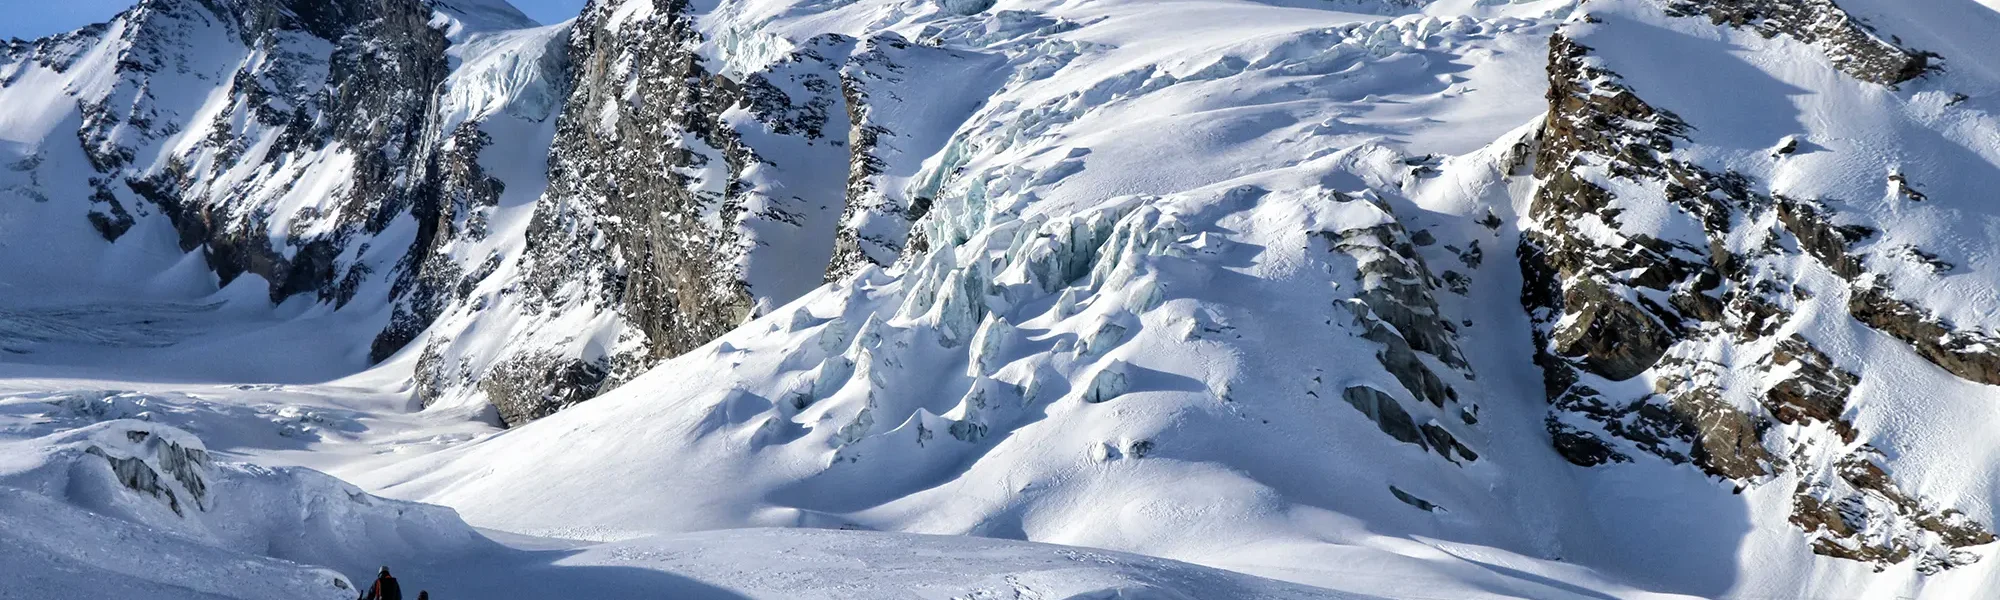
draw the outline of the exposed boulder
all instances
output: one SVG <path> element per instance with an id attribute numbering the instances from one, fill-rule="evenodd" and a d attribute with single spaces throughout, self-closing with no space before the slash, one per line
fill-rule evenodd
<path id="1" fill-rule="evenodd" d="M 1393 485 L 1389 485 L 1389 490 L 1396 499 L 1402 502 L 1425 512 L 1443 512 L 1443 508 L 1436 504 L 1409 493 Z"/>
<path id="2" fill-rule="evenodd" d="M 1744 412 L 1723 398 L 1723 388 L 1717 383 L 1719 376 L 1709 364 L 1683 365 L 1680 371 L 1656 380 L 1656 391 L 1665 397 L 1669 414 L 1652 417 L 1659 422 L 1677 424 L 1678 433 L 1690 446 L 1689 459 L 1708 474 L 1730 479 L 1749 480 L 1769 474 L 1775 469 L 1774 458 L 1764 445 L 1764 434 L 1770 427 L 1762 416 Z"/>
<path id="3" fill-rule="evenodd" d="M 1402 442 L 1424 446 L 1423 435 L 1409 413 L 1389 394 L 1368 386 L 1351 386 L 1342 391 L 1341 398 L 1364 414 L 1384 433 Z"/>
<path id="4" fill-rule="evenodd" d="M 1779 221 L 1796 239 L 1801 249 L 1844 278 L 1856 278 L 1863 274 L 1864 268 L 1859 258 L 1850 254 L 1849 250 L 1856 244 L 1873 236 L 1876 231 L 1865 226 L 1855 225 L 1837 225 L 1830 222 L 1828 210 L 1821 204 L 1796 200 L 1780 196 L 1774 196 L 1776 211 Z"/>
<path id="5" fill-rule="evenodd" d="M 1775 373 L 1787 373 L 1784 379 L 1771 386 L 1764 401 L 1776 419 L 1789 424 L 1824 423 L 1834 428 L 1845 442 L 1853 443 L 1858 434 L 1845 417 L 1847 401 L 1853 386 L 1859 382 L 1859 377 L 1832 364 L 1831 359 L 1804 339 L 1795 335 L 1780 342 L 1767 358 L 1766 368 Z"/>
<path id="6" fill-rule="evenodd" d="M 1569 318 L 1553 333 L 1553 348 L 1559 355 L 1579 360 L 1586 370 L 1614 381 L 1629 379 L 1653 366 L 1674 340 L 1671 334 L 1652 314 L 1614 295 L 1604 284 L 1583 279 L 1564 291 L 1563 307 L 1576 307 Z"/>
<path id="7" fill-rule="evenodd" d="M 549 352 L 517 354 L 496 366 L 479 384 L 479 389 L 498 411 L 502 424 L 519 425 L 547 415 L 595 396 L 606 380 L 606 369 L 599 363 Z"/>
<path id="8" fill-rule="evenodd" d="M 1894 298 L 1881 286 L 1864 282 L 1851 287 L 1848 305 L 1849 312 L 1855 319 L 1906 343 L 1921 356 L 1956 376 L 1974 382 L 1990 385 L 2000 385 L 2000 339 L 1982 332 L 1959 329 L 1912 303 Z"/>

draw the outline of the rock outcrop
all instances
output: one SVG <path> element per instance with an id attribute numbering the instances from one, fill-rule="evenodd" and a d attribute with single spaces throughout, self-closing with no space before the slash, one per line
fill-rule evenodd
<path id="1" fill-rule="evenodd" d="M 482 172 L 477 159 L 485 140 L 477 123 L 445 123 L 441 93 L 452 70 L 453 35 L 471 35 L 456 8 L 438 0 L 228 2 L 145 0 L 105 25 L 30 44 L 10 44 L 8 52 L 59 74 L 70 69 L 88 46 L 104 50 L 107 85 L 72 86 L 81 123 L 76 136 L 93 171 L 90 222 L 109 240 L 117 240 L 141 219 L 162 217 L 175 232 L 181 252 L 199 252 L 222 286 L 254 274 L 274 304 L 301 295 L 343 309 L 367 288 L 371 307 L 386 299 L 399 305 L 388 326 L 375 338 L 370 356 L 379 362 L 417 337 L 480 261 L 435 256 L 451 239 L 479 232 L 481 208 L 491 206 L 503 184 Z M 532 26 L 532 21 L 510 10 L 489 10 L 481 17 L 498 26 Z"/>
<path id="2" fill-rule="evenodd" d="M 120 62 L 121 89 L 170 85 L 163 80 L 191 69 L 189 47 L 211 42 L 185 38 L 187 29 L 219 19 L 228 37 L 250 55 L 225 85 L 230 103 L 210 122 L 202 143 L 165 157 L 166 168 L 150 172 L 132 163 L 141 148 L 172 133 L 133 124 L 179 127 L 148 100 L 85 102 L 82 137 L 93 164 L 111 180 L 122 180 L 130 193 L 153 203 L 178 229 L 183 251 L 201 250 L 224 285 L 246 273 L 268 280 L 273 303 L 303 292 L 337 305 L 347 303 L 375 267 L 342 255 L 385 229 L 419 202 L 424 137 L 436 87 L 446 75 L 445 36 L 429 26 L 433 8 L 421 1 L 264 4 L 229 7 L 176 0 L 150 0 L 122 16 L 130 58 Z M 293 164 L 329 154 L 345 158 L 345 183 L 332 201 L 282 218 L 260 205 L 279 203 L 291 191 L 274 184 L 283 171 L 300 178 L 316 169 Z M 270 174 L 240 190 L 232 185 L 244 168 Z M 331 52 L 320 56 L 301 50 L 330 44 Z M 272 141 L 252 154 L 259 140 Z"/>
<path id="3" fill-rule="evenodd" d="M 826 281 L 839 281 L 867 265 L 891 266 L 904 252 L 912 225 L 928 211 L 930 198 L 906 198 L 892 187 L 898 183 L 887 170 L 893 160 L 904 165 L 925 149 L 909 137 L 927 129 L 937 129 L 939 124 L 923 122 L 924 114 L 935 110 L 913 104 L 924 81 L 909 69 L 926 65 L 925 55 L 944 55 L 961 61 L 969 58 L 947 50 L 918 46 L 892 33 L 866 40 L 841 71 L 841 89 L 851 129 L 847 136 L 850 152 L 845 204 L 841 215 L 833 255 L 825 274 Z"/>
<path id="4" fill-rule="evenodd" d="M 1838 299 L 1838 290 L 1818 297 L 1774 275 L 1783 265 L 1816 262 L 1850 283 L 1845 310 L 1862 324 L 1903 340 L 1921 356 L 1967 380 L 1991 383 L 1993 356 L 1983 334 L 1956 330 L 1920 308 L 1892 298 L 1853 248 L 1876 234 L 1871 227 L 1838 219 L 1826 205 L 1759 191 L 1759 184 L 1738 172 L 1715 172 L 1688 160 L 1681 148 L 1698 145 L 1698 127 L 1648 102 L 1581 41 L 1561 32 L 1550 40 L 1550 110 L 1535 153 L 1537 188 L 1518 254 L 1524 276 L 1522 300 L 1535 324 L 1535 344 L 1552 408 L 1547 423 L 1554 447 L 1566 460 L 1585 467 L 1652 457 L 1689 464 L 1738 487 L 1758 485 L 1787 472 L 1800 477 L 1792 518 L 1821 554 L 1888 565 L 1916 557 L 1925 573 L 1974 561 L 1962 548 L 1992 541 L 1985 526 L 1901 492 L 1889 476 L 1880 452 L 1860 440 L 1849 415 L 1849 398 L 1862 376 L 1839 365 L 1789 322 L 1800 304 Z M 1841 71 L 1865 82 L 1890 85 L 1924 74 L 1926 58 L 1873 36 L 1830 2 L 1675 2 L 1666 16 L 1706 15 L 1717 25 L 1749 28 L 1766 37 L 1786 35 L 1820 48 Z M 1625 221 L 1624 214 L 1655 214 L 1644 223 Z"/>
<path id="5" fill-rule="evenodd" d="M 519 271 L 521 311 L 541 315 L 598 313 L 616 316 L 611 343 L 583 349 L 574 332 L 551 332 L 549 342 L 529 341 L 472 378 L 509 423 L 518 423 L 581 400 L 724 333 L 760 311 L 787 301 L 822 280 L 832 245 L 833 225 L 847 177 L 847 128 L 833 120 L 845 111 L 839 70 L 855 42 L 842 36 L 820 36 L 758 72 L 733 77 L 708 72 L 686 3 L 675 2 L 642 14 L 620 14 L 609 4 L 595 5 L 574 24 L 567 48 L 571 94 L 559 120 L 549 165 L 549 188 L 535 209 Z"/>
<path id="6" fill-rule="evenodd" d="M 1358 293 L 1336 304 L 1353 317 L 1350 326 L 1364 339 L 1379 346 L 1375 359 L 1416 401 L 1431 404 L 1430 414 L 1460 415 L 1460 419 L 1423 418 L 1421 424 L 1393 395 L 1366 385 L 1346 387 L 1340 395 L 1393 439 L 1431 449 L 1450 461 L 1476 461 L 1478 454 L 1459 440 L 1452 428 L 1473 426 L 1478 407 L 1468 399 L 1463 399 L 1450 382 L 1467 383 L 1476 378 L 1459 347 L 1457 330 L 1440 309 L 1434 297 L 1441 283 L 1417 252 L 1412 236 L 1395 217 L 1389 204 L 1370 191 L 1357 194 L 1334 193 L 1331 200 L 1342 203 L 1365 202 L 1384 217 L 1381 224 L 1338 231 L 1316 231 L 1330 251 L 1340 252 L 1355 261 Z M 1441 377 L 1433 365 L 1446 367 Z"/>
<path id="7" fill-rule="evenodd" d="M 1859 80 L 1886 85 L 1894 85 L 1920 76 L 1933 67 L 1928 54 L 1910 50 L 1878 36 L 1831 0 L 1670 0 L 1667 4 L 1669 14 L 1707 17 L 1713 24 L 1750 29 L 1767 38 L 1783 35 L 1808 43 L 1821 50 L 1835 67 Z"/>

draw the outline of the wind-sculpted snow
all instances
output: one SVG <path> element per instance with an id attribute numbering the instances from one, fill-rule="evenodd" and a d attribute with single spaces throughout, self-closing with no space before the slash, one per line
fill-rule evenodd
<path id="1" fill-rule="evenodd" d="M 265 598 L 272 597 L 347 600 L 356 595 L 347 578 L 329 569 L 214 548 L 176 535 L 164 534 L 147 526 L 86 511 L 44 495 L 11 487 L 0 486 L 0 540 L 0 560 L 5 563 L 0 575 L 14 590 L 49 597 L 82 598 L 137 597 L 172 599 Z M 224 581 L 213 577 L 219 571 L 233 575 Z"/>
<path id="2" fill-rule="evenodd" d="M 332 566 L 346 572 L 362 573 L 377 561 L 414 560 L 425 556 L 461 553 L 491 545 L 447 509 L 378 498 L 324 474 L 297 468 L 273 469 L 218 461 L 198 438 L 174 427 L 145 421 L 111 420 L 36 438 L 8 437 L 6 459 L 0 462 L 0 491 L 9 507 L 1 516 L 46 519 L 43 524 L 14 523 L 9 529 L 17 554 L 4 570 L 21 591 L 113 589 L 148 579 L 188 597 L 253 597 L 278 589 L 300 597 L 339 598 L 354 592 L 349 579 L 327 569 L 300 567 L 299 563 Z M 121 537 L 172 554 L 107 552 L 93 547 L 89 537 Z M 244 581 L 202 580 L 221 565 L 237 565 L 259 575 Z M 26 572 L 62 565 L 85 574 L 82 580 L 50 581 Z M 61 530 L 87 539 L 54 540 L 41 536 L 44 530 Z M 159 563 L 175 555 L 202 568 L 173 568 Z"/>
<path id="3" fill-rule="evenodd" d="M 887 597 L 920 591 L 938 598 L 1031 598 L 1168 600 L 1227 597 L 1248 600 L 1287 600 L 1364 598 L 1155 558 L 1105 551 L 1016 542 L 955 537 L 804 529 L 766 529 L 667 536 L 610 544 L 583 552 L 573 561 L 584 564 L 637 564 L 679 573 L 729 589 L 736 597 L 763 600 L 834 600 L 859 597 Z M 771 556 L 789 557 L 755 576 L 743 577 L 741 565 L 766 563 Z M 867 565 L 867 573 L 855 572 L 855 564 Z"/>
<path id="4" fill-rule="evenodd" d="M 349 435 L 365 430 L 354 411 L 283 404 L 251 405 L 187 393 L 150 393 L 126 390 L 82 390 L 78 391 L 29 393 L 0 398 L 0 428 L 12 435 L 45 435 L 107 421 L 136 420 L 163 425 L 197 434 L 208 432 L 222 437 L 219 448 L 226 450 L 242 447 L 277 448 L 299 448 L 324 439 L 324 434 Z"/>
<path id="5" fill-rule="evenodd" d="M 96 345 L 119 347 L 167 347 L 185 340 L 206 327 L 200 318 L 218 309 L 219 304 L 187 304 L 125 305 L 108 303 L 77 306 L 68 305 L 13 308 L 0 308 L 0 348 L 17 353 L 29 352 L 37 346 L 54 343 Z"/>
<path id="6" fill-rule="evenodd" d="M 935 248 L 901 277 L 868 268 L 595 400 L 564 410 L 499 439 L 423 461 L 389 489 L 461 507 L 476 521 L 541 532 L 593 530 L 612 538 L 665 528 L 728 525 L 846 525 L 1121 546 L 1125 534 L 1200 557 L 1222 542 L 1173 532 L 1183 526 L 1211 532 L 1209 517 L 1182 514 L 1201 502 L 1153 486 L 1186 477 L 1209 479 L 1224 503 L 1252 503 L 1280 480 L 1204 473 L 1199 465 L 1217 463 L 1255 471 L 1264 457 L 1376 483 L 1352 500 L 1315 500 L 1423 528 L 1386 481 L 1466 515 L 1486 510 L 1470 475 L 1402 479 L 1396 472 L 1488 464 L 1483 434 L 1470 417 L 1474 387 L 1438 406 L 1416 399 L 1382 361 L 1337 290 L 1364 279 L 1364 263 L 1316 242 L 1316 229 L 1376 226 L 1387 216 L 1379 206 L 1309 184 L 1347 159 L 1394 178 L 1404 162 L 1378 147 L 1368 159 L 1341 154 L 1269 178 L 1157 198 L 1133 197 L 1073 217 L 1020 219 L 1000 215 L 963 245 Z M 716 495 L 682 496 L 643 508 L 596 503 L 560 523 L 541 519 L 541 506 L 585 493 L 648 494 L 647 489 L 691 489 L 721 477 L 737 482 Z M 1351 385 L 1380 390 L 1378 403 L 1406 416 L 1407 438 L 1379 426 L 1339 396 Z M 603 422 L 650 423 L 659 433 L 644 439 L 602 433 Z M 1253 298 L 1286 297 L 1318 289 L 1312 306 L 1261 305 Z M 1337 436 L 1304 446 L 1276 441 L 1329 429 Z M 1215 288 L 1205 282 L 1241 277 L 1245 289 Z M 1067 524 L 1129 519 L 1115 530 Z M 1283 257 L 1261 257 L 1247 240 L 1258 240 Z M 1463 380 L 1440 360 L 1423 367 Z M 1366 454 L 1370 460 L 1340 461 L 1342 452 Z M 707 456 L 698 466 L 668 457 Z M 1352 535 L 1334 526 L 1311 535 Z"/>
<path id="7" fill-rule="evenodd" d="M 455 597 L 558 597 L 581 592 L 604 598 L 846 598 L 848 594 L 951 589 L 951 594 L 1116 594 L 1164 597 L 1337 598 L 1322 590 L 1161 559 L 1070 547 L 989 540 L 839 531 L 756 531 L 665 537 L 598 545 L 504 537 L 508 545 L 486 540 L 445 508 L 378 498 L 318 472 L 297 468 L 265 468 L 232 462 L 242 451 L 258 452 L 257 426 L 219 414 L 240 397 L 223 393 L 198 402 L 187 393 L 101 392 L 8 398 L 0 406 L 0 539 L 0 578 L 12 592 L 43 597 L 245 598 L 348 598 L 381 561 L 391 564 L 406 586 Z M 234 446 L 223 451 L 168 423 L 198 426 Z M 240 386 L 241 398 L 281 392 L 276 387 Z M 795 557 L 751 572 L 743 567 L 773 556 Z"/>

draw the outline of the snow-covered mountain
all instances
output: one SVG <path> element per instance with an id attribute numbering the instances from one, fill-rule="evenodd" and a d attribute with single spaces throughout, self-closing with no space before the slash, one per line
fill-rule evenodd
<path id="1" fill-rule="evenodd" d="M 0 438 L 0 490 L 15 547 L 0 588 L 100 597 L 163 584 L 190 598 L 344 595 L 378 564 L 457 596 L 551 595 L 587 588 L 603 596 L 1049 598 L 1525 597 L 1962 598 L 2000 593 L 1995 535 L 2000 413 L 2000 213 L 1982 203 L 2000 174 L 2000 10 L 1967 0 L 853 0 L 593 0 L 574 21 L 542 27 L 499 0 L 143 0 L 108 24 L 0 47 Z M 185 577 L 190 565 L 246 574 L 252 585 L 228 590 Z M 149 551 L 105 559 L 112 539 L 141 539 Z M 46 577 L 50 571 L 104 574 L 82 582 Z"/>

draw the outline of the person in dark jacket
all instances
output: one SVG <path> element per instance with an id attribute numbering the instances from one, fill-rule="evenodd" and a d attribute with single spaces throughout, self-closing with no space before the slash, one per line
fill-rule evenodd
<path id="1" fill-rule="evenodd" d="M 418 594 L 417 600 L 429 600 L 428 591 L 420 591 L 419 596 Z"/>
<path id="2" fill-rule="evenodd" d="M 402 600 L 400 589 L 397 581 L 390 573 L 385 565 L 380 571 L 377 579 L 361 600 Z"/>

